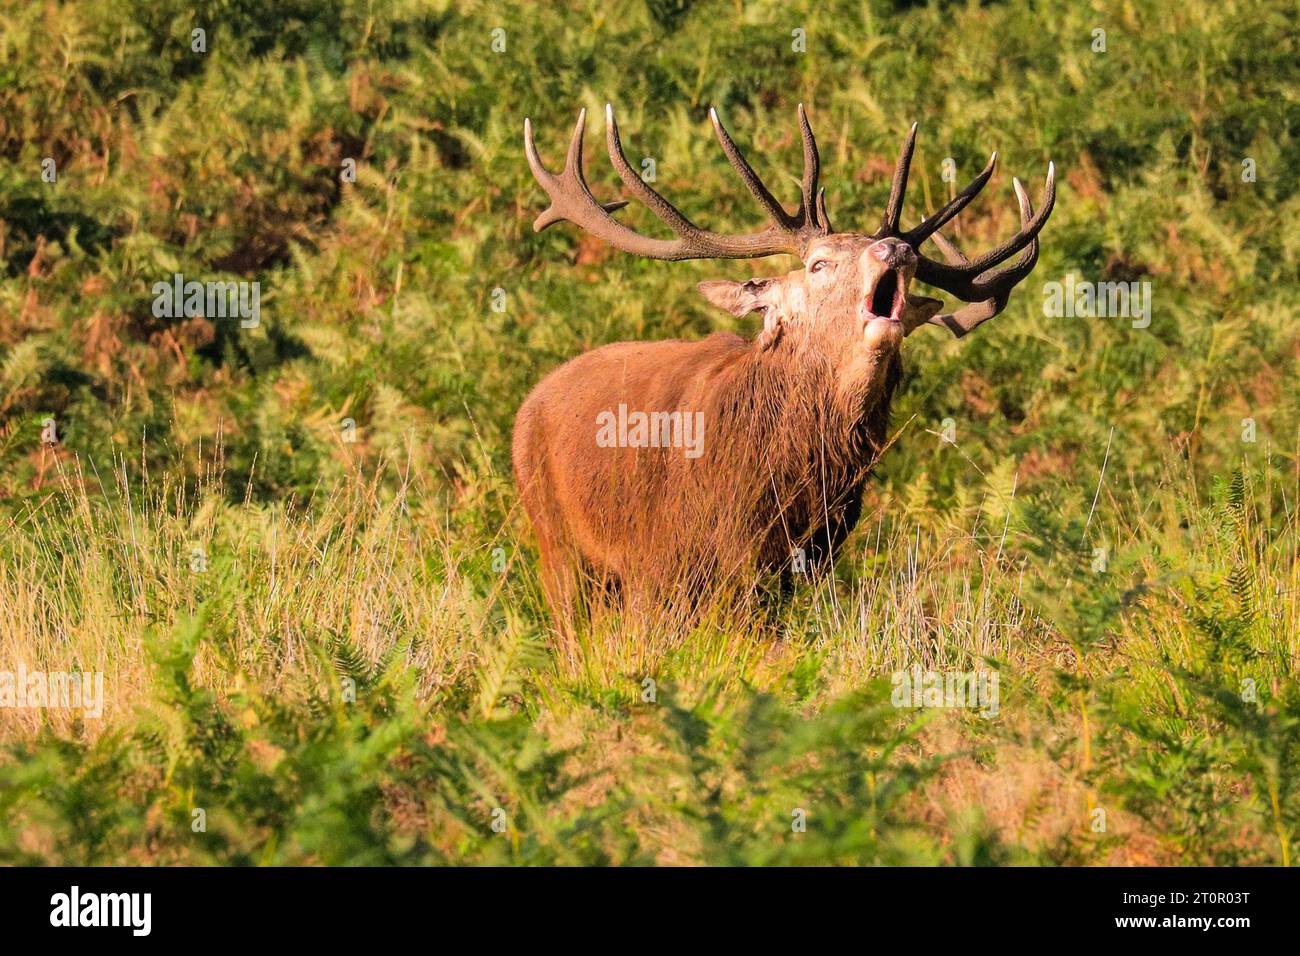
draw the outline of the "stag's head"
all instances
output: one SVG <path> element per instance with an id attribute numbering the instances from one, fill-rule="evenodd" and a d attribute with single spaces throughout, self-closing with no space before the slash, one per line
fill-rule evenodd
<path id="1" fill-rule="evenodd" d="M 976 196 L 993 174 L 996 152 L 979 175 L 950 201 L 909 231 L 900 222 L 916 131 L 915 123 L 907 135 L 893 176 L 889 200 L 880 226 L 874 233 L 836 232 L 829 223 L 823 190 L 818 187 L 820 163 L 815 140 L 802 105 L 797 109 L 804 157 L 800 204 L 791 215 L 764 185 L 712 110 L 709 116 L 724 153 L 769 221 L 764 230 L 742 235 L 721 235 L 696 226 L 641 178 L 626 160 L 612 108 L 606 107 L 608 156 L 628 192 L 651 210 L 676 236 L 672 239 L 651 238 L 629 229 L 612 217 L 627 201 L 601 202 L 594 198 L 584 178 L 582 157 L 586 110 L 579 114 L 562 173 L 548 173 L 537 153 L 529 121 L 525 119 L 525 150 L 531 170 L 552 201 L 534 223 L 537 231 L 565 219 L 621 250 L 655 259 L 751 258 L 781 254 L 797 255 L 803 267 L 779 277 L 701 282 L 701 291 L 710 302 L 736 316 L 761 313 L 765 328 L 755 341 L 761 350 L 789 349 L 796 354 L 819 353 L 839 366 L 869 371 L 882 365 L 862 358 L 897 351 L 904 337 L 926 323 L 945 327 L 959 338 L 1004 309 L 1012 288 L 1032 270 L 1038 257 L 1038 235 L 1051 212 L 1055 195 L 1054 168 L 1049 164 L 1043 201 L 1036 213 L 1018 179 L 1013 182 L 1022 223 L 1019 232 L 996 248 L 970 260 L 938 232 Z M 967 303 L 953 312 L 944 312 L 942 301 L 912 293 L 915 279 Z M 934 261 L 919 251 L 927 238 L 935 241 L 945 261 Z"/>

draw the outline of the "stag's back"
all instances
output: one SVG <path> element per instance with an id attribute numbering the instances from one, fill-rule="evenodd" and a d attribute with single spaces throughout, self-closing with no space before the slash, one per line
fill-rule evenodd
<path id="1" fill-rule="evenodd" d="M 538 534 L 545 564 L 559 549 L 577 555 L 593 570 L 621 578 L 635 571 L 649 573 L 645 562 L 661 549 L 655 539 L 670 538 L 677 555 L 683 554 L 683 536 L 692 519 L 692 487 L 727 481 L 728 464 L 714 443 L 727 412 L 718 406 L 717 396 L 734 392 L 735 380 L 752 346 L 736 334 L 719 333 L 700 341 L 623 342 L 602 347 L 572 360 L 551 373 L 527 396 L 516 418 L 512 451 L 513 465 L 523 503 Z M 626 416 L 636 413 L 700 416 L 704 433 L 691 436 L 701 449 L 600 442 L 602 421 L 620 418 L 620 404 Z"/>

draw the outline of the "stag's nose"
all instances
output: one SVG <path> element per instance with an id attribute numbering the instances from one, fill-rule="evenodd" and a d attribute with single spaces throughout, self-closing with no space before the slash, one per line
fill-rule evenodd
<path id="1" fill-rule="evenodd" d="M 868 251 L 875 258 L 891 269 L 904 269 L 915 265 L 917 258 L 915 251 L 903 240 L 891 237 L 883 239 L 873 244 Z"/>

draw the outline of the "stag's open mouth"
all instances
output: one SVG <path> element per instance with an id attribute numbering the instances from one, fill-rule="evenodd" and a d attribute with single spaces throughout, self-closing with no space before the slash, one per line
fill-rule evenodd
<path id="1" fill-rule="evenodd" d="M 872 317 L 901 323 L 905 299 L 906 280 L 898 270 L 890 269 L 882 273 L 867 300 L 866 307 Z"/>

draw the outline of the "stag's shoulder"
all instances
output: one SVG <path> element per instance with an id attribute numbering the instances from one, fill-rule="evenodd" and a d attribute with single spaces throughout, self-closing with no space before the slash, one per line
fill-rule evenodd
<path id="1" fill-rule="evenodd" d="M 517 429 L 531 421 L 547 418 L 556 408 L 581 417 L 593 407 L 611 407 L 633 395 L 645 407 L 674 408 L 683 398 L 714 387 L 731 376 L 754 351 L 750 342 L 733 333 L 716 333 L 700 340 L 631 341 L 612 343 L 580 355 L 548 373 L 528 396 L 517 417 Z"/>

